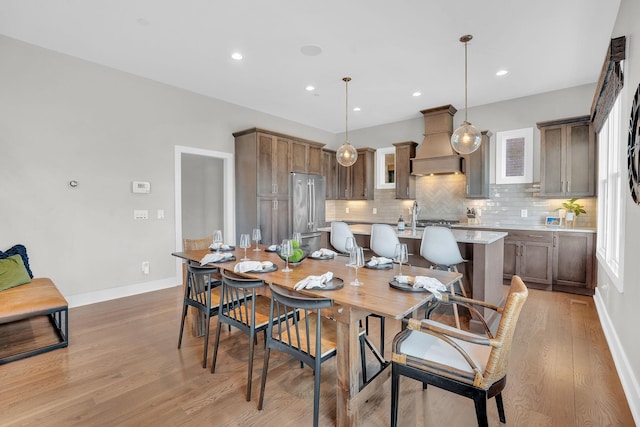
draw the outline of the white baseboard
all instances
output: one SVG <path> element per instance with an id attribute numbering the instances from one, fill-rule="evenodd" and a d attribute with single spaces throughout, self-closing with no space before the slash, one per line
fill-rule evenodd
<path id="1" fill-rule="evenodd" d="M 96 303 L 115 299 L 139 294 L 182 285 L 182 278 L 171 277 L 165 279 L 113 288 L 73 295 L 69 296 L 65 296 L 69 304 L 69 308 L 77 307 Z"/>
<path id="2" fill-rule="evenodd" d="M 620 343 L 619 338 L 614 328 L 599 290 L 595 288 L 594 300 L 602 328 L 608 343 L 626 398 L 636 425 L 640 425 L 640 385 L 635 377 L 623 348 Z"/>

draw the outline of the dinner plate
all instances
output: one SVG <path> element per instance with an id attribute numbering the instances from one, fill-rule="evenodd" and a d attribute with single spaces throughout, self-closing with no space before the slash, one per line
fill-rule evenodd
<path id="1" fill-rule="evenodd" d="M 220 252 L 227 252 L 234 251 L 236 249 L 235 246 L 229 246 L 229 248 L 222 248 L 221 247 Z M 209 249 L 210 251 L 215 252 L 216 252 L 216 249 L 210 248 Z"/>
<path id="2" fill-rule="evenodd" d="M 263 268 L 259 270 L 252 270 L 246 272 L 248 273 L 267 273 L 277 271 L 278 269 L 277 265 L 273 264 L 271 267 L 267 268 Z"/>
<path id="3" fill-rule="evenodd" d="M 209 262 L 215 264 L 220 263 L 224 263 L 237 260 L 235 256 L 232 256 L 230 257 L 216 261 Z"/>
<path id="4" fill-rule="evenodd" d="M 332 280 L 329 281 L 324 284 L 325 286 L 321 288 L 319 287 L 315 287 L 307 290 L 317 290 L 321 291 L 328 290 L 335 290 L 343 288 L 344 284 L 344 283 L 343 279 L 337 277 L 333 277 Z"/>
<path id="5" fill-rule="evenodd" d="M 275 247 L 277 248 L 272 250 L 267 247 L 268 248 L 263 249 L 267 252 L 278 252 L 278 247 Z"/>
<path id="6" fill-rule="evenodd" d="M 308 256 L 309 259 L 322 260 L 326 260 L 333 259 L 334 257 L 334 255 L 323 255 L 315 257 L 311 255 Z"/>
<path id="7" fill-rule="evenodd" d="M 372 266 L 368 265 L 368 262 L 365 262 L 364 268 L 372 269 L 377 270 L 383 270 L 392 269 L 393 267 L 393 263 L 379 264 Z"/>
<path id="8" fill-rule="evenodd" d="M 414 288 L 413 286 L 413 282 L 414 278 L 410 276 L 409 279 L 409 283 L 400 283 L 394 278 L 389 281 L 389 285 L 393 288 L 405 291 L 416 292 L 430 292 L 426 289 L 421 287 L 419 288 Z"/>

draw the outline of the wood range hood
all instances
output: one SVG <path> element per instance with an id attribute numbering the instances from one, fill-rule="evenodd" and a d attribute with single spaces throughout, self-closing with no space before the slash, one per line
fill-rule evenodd
<path id="1" fill-rule="evenodd" d="M 412 175 L 422 176 L 436 174 L 455 174 L 464 173 L 464 159 L 454 151 L 451 145 L 451 137 L 453 133 L 453 117 L 458 110 L 450 104 L 444 106 L 423 110 L 420 112 L 424 115 L 425 129 L 423 142 L 417 148 L 415 158 L 411 159 Z"/>

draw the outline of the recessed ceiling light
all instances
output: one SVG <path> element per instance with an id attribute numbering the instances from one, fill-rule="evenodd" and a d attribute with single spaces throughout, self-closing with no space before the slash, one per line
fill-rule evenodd
<path id="1" fill-rule="evenodd" d="M 355 112 L 360 111 L 361 111 L 361 108 L 359 107 L 355 107 L 354 106 L 353 111 L 357 111 Z"/>
<path id="2" fill-rule="evenodd" d="M 417 97 L 421 96 L 421 92 L 419 91 L 417 91 L 412 94 L 413 97 Z"/>
<path id="3" fill-rule="evenodd" d="M 238 60 L 238 61 L 243 59 L 243 55 L 242 54 L 238 52 L 234 52 L 231 56 L 233 60 Z"/>
<path id="4" fill-rule="evenodd" d="M 496 72 L 496 76 L 503 76 L 509 73 L 508 72 L 508 71 L 503 69 L 501 70 L 500 70 Z"/>
<path id="5" fill-rule="evenodd" d="M 308 85 L 304 88 L 308 91 L 314 91 L 315 89 L 315 87 L 311 85 Z"/>
<path id="6" fill-rule="evenodd" d="M 137 19 L 137 23 L 142 26 L 147 27 L 145 26 L 149 26 L 150 23 L 149 22 L 147 19 L 141 17 Z"/>

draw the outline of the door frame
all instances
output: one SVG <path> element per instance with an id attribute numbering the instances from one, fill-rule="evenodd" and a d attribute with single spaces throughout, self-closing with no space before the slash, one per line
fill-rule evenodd
<path id="1" fill-rule="evenodd" d="M 175 205 L 175 251 L 182 251 L 182 158 L 182 154 L 189 154 L 220 159 L 223 161 L 223 207 L 224 241 L 230 244 L 235 244 L 235 193 L 233 190 L 235 187 L 234 157 L 233 153 L 228 153 L 191 147 L 176 145 L 174 149 L 174 171 Z M 182 280 L 182 261 L 176 258 L 176 276 Z"/>

